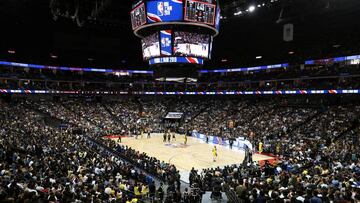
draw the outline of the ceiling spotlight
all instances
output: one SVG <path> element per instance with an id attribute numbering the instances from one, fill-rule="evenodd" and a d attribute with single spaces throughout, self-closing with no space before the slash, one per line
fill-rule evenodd
<path id="1" fill-rule="evenodd" d="M 57 55 L 51 54 L 50 53 L 50 57 L 54 59 L 57 59 L 59 57 Z"/>
<path id="2" fill-rule="evenodd" d="M 243 14 L 242 13 L 242 11 L 237 11 L 239 12 L 235 12 L 234 15 L 235 16 Z"/>
<path id="3" fill-rule="evenodd" d="M 227 62 L 227 59 L 222 59 L 221 62 Z"/>
<path id="4" fill-rule="evenodd" d="M 288 54 L 290 55 L 294 54 L 294 51 L 289 51 Z"/>
<path id="5" fill-rule="evenodd" d="M 9 52 L 7 53 L 11 54 L 15 54 L 17 52 L 15 50 L 11 49 L 7 51 Z"/>
<path id="6" fill-rule="evenodd" d="M 256 6 L 259 8 L 262 6 L 259 4 Z"/>
<path id="7" fill-rule="evenodd" d="M 253 6 L 251 6 L 248 8 L 249 12 L 253 12 L 255 10 L 255 6 L 251 5 Z"/>
<path id="8" fill-rule="evenodd" d="M 256 56 L 256 59 L 261 59 L 263 57 L 261 56 Z"/>

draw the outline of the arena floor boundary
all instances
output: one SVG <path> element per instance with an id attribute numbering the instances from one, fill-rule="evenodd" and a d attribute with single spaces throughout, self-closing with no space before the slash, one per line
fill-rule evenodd
<path id="1" fill-rule="evenodd" d="M 184 143 L 184 135 L 176 134 L 176 140 L 172 140 L 170 143 L 166 142 L 163 142 L 163 138 L 162 134 L 153 133 L 155 134 L 151 134 L 151 138 L 147 138 L 147 135 L 139 136 L 137 140 L 133 137 L 122 137 L 122 142 L 119 144 L 128 146 L 138 151 L 143 152 L 162 161 L 173 164 L 176 166 L 180 173 L 182 181 L 189 183 L 188 178 L 190 170 L 194 167 L 194 169 L 199 170 L 209 168 L 223 167 L 227 165 L 238 164 L 242 163 L 245 153 L 243 150 L 235 149 L 231 149 L 228 147 L 220 145 L 216 145 L 218 150 L 218 157 L 215 163 L 213 161 L 212 152 L 213 144 L 208 144 L 198 138 L 189 137 L 186 146 Z M 256 161 L 269 160 L 274 159 L 274 157 L 258 154 L 253 154 L 253 160 Z M 118 138 L 113 137 L 112 140 L 117 141 Z"/>

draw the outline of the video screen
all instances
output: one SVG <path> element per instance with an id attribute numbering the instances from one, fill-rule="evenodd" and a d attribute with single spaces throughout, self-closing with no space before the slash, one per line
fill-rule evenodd
<path id="1" fill-rule="evenodd" d="M 208 58 L 209 56 L 209 49 L 210 35 L 196 33 L 184 32 L 174 32 L 174 55 L 179 56 L 191 56 L 195 57 Z"/>
<path id="2" fill-rule="evenodd" d="M 208 24 L 213 26 L 215 25 L 216 5 L 217 4 L 206 3 L 208 2 L 202 2 L 194 0 L 188 0 L 186 1 L 185 10 L 185 15 L 184 20 L 189 21 L 203 23 Z"/>
<path id="3" fill-rule="evenodd" d="M 211 57 L 212 53 L 212 49 L 213 41 L 213 36 L 210 36 L 210 40 L 209 47 L 210 45 L 209 51 L 210 49 L 208 57 L 210 60 L 212 56 Z"/>
<path id="4" fill-rule="evenodd" d="M 160 56 L 160 46 L 159 39 L 159 35 L 157 32 L 153 34 L 142 39 L 142 46 L 143 56 L 144 60 L 146 60 L 153 57 L 157 57 Z"/>
<path id="5" fill-rule="evenodd" d="M 183 115 L 183 113 L 181 112 L 168 112 L 166 116 L 165 115 L 165 119 L 181 119 Z"/>
<path id="6" fill-rule="evenodd" d="M 160 33 L 160 37 L 161 51 L 161 55 L 164 56 L 168 56 L 172 55 L 172 30 L 161 30 Z"/>
<path id="7" fill-rule="evenodd" d="M 220 6 L 218 4 L 216 11 L 215 27 L 219 32 L 220 25 L 220 23 L 221 13 Z"/>
<path id="8" fill-rule="evenodd" d="M 143 3 L 141 3 L 130 12 L 131 17 L 132 29 L 134 30 L 143 25 L 146 24 L 146 19 L 145 4 Z"/>
<path id="9" fill-rule="evenodd" d="M 146 2 L 147 14 L 147 19 L 148 23 L 165 22 L 177 21 L 181 21 L 183 18 L 183 1 L 181 0 L 150 0 Z"/>
<path id="10" fill-rule="evenodd" d="M 202 2 L 203 2 L 211 4 L 216 4 L 216 0 L 197 0 L 195 1 Z"/>

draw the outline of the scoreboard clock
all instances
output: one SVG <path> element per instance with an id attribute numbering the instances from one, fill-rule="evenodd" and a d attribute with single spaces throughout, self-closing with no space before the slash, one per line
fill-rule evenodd
<path id="1" fill-rule="evenodd" d="M 214 26 L 215 25 L 216 9 L 216 5 L 211 3 L 203 2 L 195 0 L 186 0 L 185 9 L 185 15 L 184 20 L 187 21 L 203 23 Z"/>

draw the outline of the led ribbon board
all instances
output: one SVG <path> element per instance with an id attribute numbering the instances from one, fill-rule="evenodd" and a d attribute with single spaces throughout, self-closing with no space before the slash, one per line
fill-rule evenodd
<path id="1" fill-rule="evenodd" d="M 196 64 L 203 65 L 204 61 L 205 60 L 193 57 L 162 57 L 158 58 L 154 58 L 149 60 L 149 65 L 162 64 L 171 63 L 175 63 L 192 64 Z"/>

